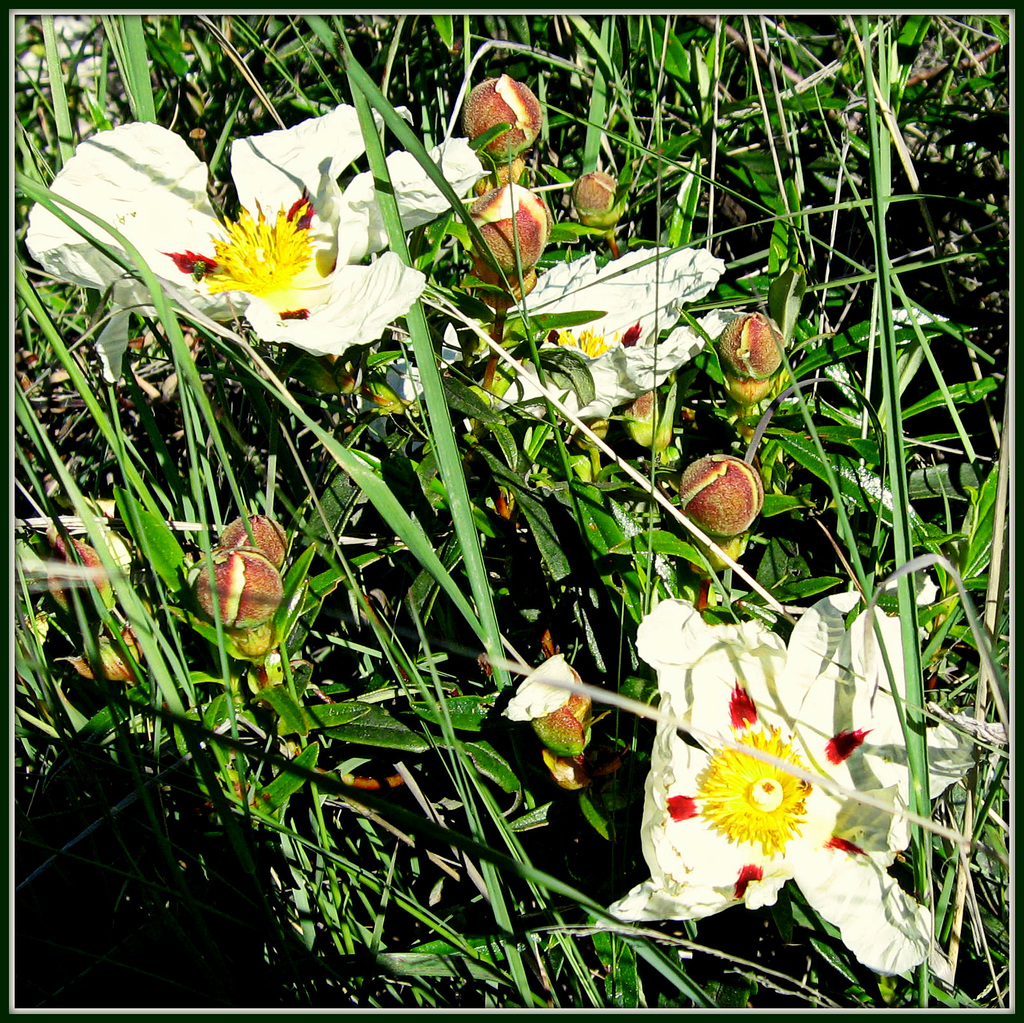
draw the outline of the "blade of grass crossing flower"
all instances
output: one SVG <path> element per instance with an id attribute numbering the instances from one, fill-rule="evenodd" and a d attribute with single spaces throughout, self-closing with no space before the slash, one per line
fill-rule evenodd
<path id="1" fill-rule="evenodd" d="M 425 315 L 421 305 L 416 303 L 406 317 L 427 410 L 428 427 L 436 453 L 441 477 L 446 487 L 454 525 L 481 623 L 485 631 L 484 641 L 487 655 L 493 659 L 502 653 L 501 637 L 494 609 L 490 583 L 483 557 L 468 491 Z M 361 82 L 357 79 L 350 82 L 362 125 L 368 157 L 375 176 L 387 181 L 387 167 Z M 410 259 L 400 218 L 394 196 L 381 192 L 379 196 L 379 206 L 393 250 L 409 265 Z M 505 673 L 499 672 L 499 688 L 510 682 Z M 353 62 L 346 43 L 346 67 L 351 70 Z"/>
<path id="2" fill-rule="evenodd" d="M 110 40 L 114 54 L 129 101 L 136 120 L 156 123 L 156 110 L 150 75 L 150 64 L 141 14 L 123 14 L 118 15 L 102 15 L 102 21 L 106 34 Z"/>
<path id="3" fill-rule="evenodd" d="M 888 428 L 885 432 L 890 489 L 894 496 L 893 521 L 893 540 L 896 565 L 904 565 L 913 555 L 902 427 L 902 413 L 896 377 L 897 355 L 894 331 L 891 273 L 886 224 L 887 201 L 891 191 L 891 170 L 887 137 L 881 124 L 870 61 L 865 59 L 865 73 L 867 85 L 869 142 L 871 147 L 872 223 L 881 325 L 880 350 L 883 407 L 888 419 Z M 929 815 L 927 747 L 925 733 L 923 682 L 917 633 L 916 603 L 909 575 L 898 580 L 898 603 L 905 659 L 905 693 L 906 737 L 910 778 L 911 810 L 922 815 Z M 927 898 L 929 894 L 928 846 L 919 830 L 915 829 L 912 854 L 916 886 Z M 887 54 L 887 33 L 883 24 L 879 23 L 877 45 L 880 89 L 886 90 L 888 63 L 881 55 Z M 927 968 L 924 964 L 919 973 L 919 992 L 922 1006 L 927 1003 Z M 868 39 L 868 19 L 861 17 L 862 39 Z"/>

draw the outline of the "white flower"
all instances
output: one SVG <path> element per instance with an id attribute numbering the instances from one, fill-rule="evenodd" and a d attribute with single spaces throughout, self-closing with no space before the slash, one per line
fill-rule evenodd
<path id="1" fill-rule="evenodd" d="M 355 109 L 344 104 L 324 116 L 307 120 L 292 128 L 234 141 L 230 153 L 231 171 L 241 209 L 235 221 L 218 217 L 207 195 L 208 170 L 181 137 L 153 123 L 132 123 L 99 133 L 82 143 L 52 184 L 52 190 L 100 217 L 131 241 L 174 300 L 219 321 L 244 317 L 263 341 L 292 344 L 315 354 L 339 355 L 351 345 L 375 341 L 390 321 L 408 311 L 426 286 L 424 276 L 388 252 L 369 265 L 357 264 L 386 245 L 371 174 L 358 174 L 344 192 L 337 182 L 342 171 L 365 151 Z M 112 285 L 114 306 L 152 314 L 149 289 L 39 204 L 30 213 L 27 246 L 49 273 L 82 286 L 104 289 Z M 387 161 L 405 228 L 428 222 L 447 206 L 443 197 L 409 153 L 392 153 Z M 466 190 L 484 171 L 465 139 L 453 139 L 430 153 L 457 192 Z M 121 354 L 104 350 L 101 354 L 116 373 Z M 87 221 L 83 226 L 105 240 L 104 233 Z M 127 257 L 111 238 L 112 251 Z"/>
<path id="2" fill-rule="evenodd" d="M 726 265 L 706 250 L 635 249 L 599 269 L 594 254 L 546 270 L 527 299 L 530 315 L 564 314 L 594 311 L 593 319 L 579 326 L 552 333 L 549 342 L 572 347 L 584 355 L 595 386 L 595 398 L 577 412 L 583 418 L 605 418 L 616 408 L 653 389 L 700 350 L 704 340 L 686 326 L 679 326 L 658 343 L 658 334 L 677 323 L 681 308 L 704 297 L 715 287 Z M 531 383 L 536 371 L 528 364 L 519 379 L 520 401 L 538 397 L 540 393 Z M 579 407 L 572 394 L 567 403 L 573 411 Z M 511 399 L 516 393 L 510 389 L 505 399 Z"/>
<path id="3" fill-rule="evenodd" d="M 564 655 L 558 654 L 548 659 L 522 682 L 503 714 L 514 721 L 530 721 L 546 717 L 568 703 L 573 694 L 570 689 L 550 684 L 553 680 L 568 683 L 579 682 L 579 676 L 565 660 Z"/>
<path id="4" fill-rule="evenodd" d="M 652 876 L 610 908 L 623 920 L 696 919 L 742 904 L 751 909 L 774 904 L 785 880 L 794 879 L 813 909 L 839 929 L 843 941 L 863 964 L 881 974 L 900 974 L 926 960 L 931 944 L 931 911 L 904 892 L 886 870 L 909 843 L 909 826 L 897 812 L 908 804 L 907 750 L 873 620 L 877 621 L 894 680 L 902 680 L 903 660 L 899 622 L 876 611 L 861 614 L 847 631 L 844 616 L 857 605 L 856 593 L 823 599 L 801 616 L 788 645 L 758 623 L 709 626 L 685 600 L 666 600 L 642 621 L 638 636 L 638 653 L 657 670 L 663 709 L 694 734 L 702 748 L 685 743 L 672 724 L 659 724 L 646 789 L 642 845 Z M 967 771 L 971 753 L 948 728 L 940 726 L 928 732 L 930 796 L 935 797 Z M 833 792 L 740 751 L 727 741 L 770 755 L 891 808 L 883 810 Z"/>

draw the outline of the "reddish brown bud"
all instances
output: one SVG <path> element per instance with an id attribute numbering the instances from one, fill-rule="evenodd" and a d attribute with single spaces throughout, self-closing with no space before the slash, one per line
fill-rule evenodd
<path id="1" fill-rule="evenodd" d="M 258 514 L 248 516 L 249 529 L 252 535 L 251 540 L 246 529 L 246 519 L 237 518 L 226 526 L 220 536 L 219 546 L 227 549 L 243 547 L 253 548 L 263 554 L 276 568 L 280 568 L 285 559 L 287 548 L 287 536 L 280 524 L 266 516 Z"/>
<path id="2" fill-rule="evenodd" d="M 534 267 L 546 247 L 552 224 L 551 214 L 543 201 L 531 191 L 519 185 L 504 185 L 479 199 L 470 209 L 471 216 L 486 241 L 497 264 L 508 274 L 515 273 L 517 266 L 516 253 L 518 244 L 519 262 L 524 272 Z"/>
<path id="3" fill-rule="evenodd" d="M 467 97 L 463 112 L 463 125 L 467 136 L 472 140 L 500 124 L 510 124 L 510 128 L 495 137 L 482 150 L 497 160 L 515 156 L 529 148 L 537 138 L 542 126 L 542 111 L 538 99 L 528 87 L 504 74 L 498 78 L 488 79 L 474 88 Z"/>
<path id="4" fill-rule="evenodd" d="M 581 222 L 588 226 L 604 229 L 611 229 L 621 218 L 625 209 L 624 198 L 616 202 L 615 196 L 617 187 L 617 181 L 605 172 L 594 171 L 579 178 L 573 186 L 571 193 L 572 203 Z"/>
<path id="5" fill-rule="evenodd" d="M 683 472 L 679 482 L 681 509 L 698 526 L 712 537 L 733 537 L 747 530 L 761 511 L 764 496 L 763 485 L 757 471 L 747 463 L 733 456 L 717 454 L 698 459 Z"/>
<path id="6" fill-rule="evenodd" d="M 92 546 L 74 537 L 69 537 L 74 554 L 70 554 L 67 543 L 55 526 L 51 525 L 47 531 L 47 539 L 60 561 L 71 564 L 79 564 L 86 569 L 93 570 L 89 574 L 94 581 L 105 605 L 109 608 L 113 603 L 113 594 L 111 584 L 102 567 L 100 556 Z M 50 573 L 48 584 L 52 596 L 64 610 L 68 610 L 68 599 L 60 570 Z"/>
<path id="7" fill-rule="evenodd" d="M 784 341 L 782 333 L 774 323 L 761 313 L 753 313 L 734 318 L 724 329 L 715 343 L 723 371 L 727 374 L 742 380 L 766 380 L 776 373 L 781 364 Z"/>
<path id="8" fill-rule="evenodd" d="M 283 600 L 283 583 L 279 572 L 268 558 L 255 549 L 242 547 L 235 549 L 218 548 L 213 551 L 214 579 L 219 605 L 219 617 L 224 626 L 237 629 L 252 629 L 268 621 L 275 613 Z M 193 583 L 197 604 L 211 620 L 217 612 L 210 575 L 204 562 L 199 567 Z"/>

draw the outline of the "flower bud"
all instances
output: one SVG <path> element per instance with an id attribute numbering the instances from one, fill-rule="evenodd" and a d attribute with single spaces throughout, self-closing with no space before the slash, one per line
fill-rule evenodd
<path id="1" fill-rule="evenodd" d="M 498 266 L 508 274 L 515 273 L 517 268 L 516 252 L 518 243 L 519 262 L 524 272 L 534 267 L 545 249 L 552 225 L 552 217 L 545 203 L 531 191 L 519 185 L 504 185 L 479 199 L 470 209 L 470 215 L 486 241 Z M 485 262 L 478 258 L 478 264 Z"/>
<path id="2" fill-rule="evenodd" d="M 219 547 L 227 549 L 245 547 L 255 549 L 264 555 L 279 570 L 285 559 L 287 548 L 287 536 L 280 524 L 266 516 L 259 514 L 254 514 L 247 517 L 252 536 L 251 541 L 245 525 L 245 518 L 237 518 L 226 526 L 220 536 Z"/>
<path id="3" fill-rule="evenodd" d="M 712 537 L 733 537 L 747 530 L 761 511 L 764 496 L 763 485 L 758 472 L 747 463 L 733 456 L 718 454 L 699 459 L 686 468 L 679 481 L 681 509 L 697 525 Z"/>
<path id="4" fill-rule="evenodd" d="M 537 97 L 527 86 L 503 74 L 499 78 L 489 79 L 475 87 L 467 97 L 463 112 L 463 124 L 466 135 L 473 140 L 499 124 L 509 124 L 510 128 L 496 136 L 482 150 L 490 156 L 499 160 L 517 155 L 530 147 L 538 136 L 542 125 L 542 111 Z"/>
<path id="5" fill-rule="evenodd" d="M 490 173 L 478 180 L 474 187 L 474 193 L 481 197 L 488 192 L 508 183 L 516 184 L 520 181 L 525 171 L 526 163 L 522 156 L 517 156 L 509 163 L 501 163 Z"/>
<path id="6" fill-rule="evenodd" d="M 593 780 L 587 769 L 584 756 L 558 756 L 546 747 L 542 752 L 542 758 L 550 773 L 552 780 L 560 787 L 569 791 L 573 791 L 588 787 Z"/>
<path id="7" fill-rule="evenodd" d="M 625 197 L 616 202 L 615 197 L 617 181 L 607 173 L 595 171 L 582 176 L 574 183 L 571 193 L 571 199 L 575 210 L 581 222 L 587 226 L 608 230 L 616 225 L 625 211 Z"/>
<path id="8" fill-rule="evenodd" d="M 254 549 L 244 547 L 235 549 L 216 548 L 212 553 L 214 584 L 217 593 L 220 620 L 225 627 L 244 630 L 256 628 L 269 620 L 283 601 L 283 584 L 279 571 L 265 555 Z M 217 612 L 209 571 L 204 563 L 199 565 L 193 585 L 196 601 L 205 614 L 212 619 Z"/>
<path id="9" fill-rule="evenodd" d="M 663 453 L 672 441 L 674 401 L 670 401 L 664 410 L 660 412 L 656 391 L 649 391 L 636 398 L 624 411 L 624 421 L 627 431 L 634 442 L 648 450 L 654 449 L 657 454 Z"/>
<path id="10" fill-rule="evenodd" d="M 69 554 L 67 542 L 53 524 L 47 530 L 47 539 L 59 559 L 66 563 L 78 563 L 86 569 L 92 570 L 91 577 L 94 581 L 104 603 L 108 608 L 113 605 L 114 599 L 111 584 L 102 567 L 100 556 L 92 546 L 74 537 L 68 537 L 74 550 L 74 555 Z M 64 578 L 59 570 L 49 575 L 48 584 L 50 593 L 63 610 L 68 610 L 68 597 L 62 582 Z"/>
<path id="11" fill-rule="evenodd" d="M 775 386 L 775 380 L 771 378 L 764 380 L 758 380 L 747 378 L 738 378 L 729 373 L 725 373 L 723 379 L 724 388 L 729 397 L 743 409 L 747 409 L 761 401 L 769 395 Z"/>
<path id="12" fill-rule="evenodd" d="M 562 654 L 550 658 L 526 678 L 504 712 L 512 720 L 529 721 L 545 747 L 558 757 L 575 757 L 582 753 L 590 740 L 591 700 L 587 697 L 544 680 L 580 683 L 580 676 L 565 660 Z"/>
<path id="13" fill-rule="evenodd" d="M 774 323 L 760 312 L 740 316 L 729 322 L 715 342 L 722 368 L 725 373 L 741 380 L 765 381 L 775 374 L 781 365 L 784 340 L 782 333 Z"/>

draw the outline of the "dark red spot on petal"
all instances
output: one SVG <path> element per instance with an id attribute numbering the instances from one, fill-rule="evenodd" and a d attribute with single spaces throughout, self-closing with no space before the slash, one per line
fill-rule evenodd
<path id="1" fill-rule="evenodd" d="M 309 309 L 301 309 L 284 311 L 279 314 L 280 319 L 285 320 L 305 320 L 309 318 L 310 314 Z"/>
<path id="2" fill-rule="evenodd" d="M 729 709 L 731 726 L 737 729 L 756 724 L 757 720 L 757 711 L 754 702 L 747 692 L 737 681 L 732 692 Z"/>
<path id="3" fill-rule="evenodd" d="M 734 898 L 741 899 L 744 897 L 747 886 L 752 881 L 759 881 L 763 879 L 763 872 L 762 868 L 754 864 L 749 864 L 742 867 L 739 873 L 734 889 Z"/>
<path id="4" fill-rule="evenodd" d="M 639 323 L 627 329 L 622 336 L 621 343 L 623 347 L 631 347 L 636 345 L 642 333 L 641 327 Z"/>
<path id="5" fill-rule="evenodd" d="M 550 343 L 557 343 L 559 336 L 559 330 L 552 329 L 547 336 L 547 341 Z"/>
<path id="6" fill-rule="evenodd" d="M 863 854 L 863 850 L 852 842 L 837 836 L 832 836 L 825 844 L 825 848 L 838 850 L 850 854 Z"/>
<path id="7" fill-rule="evenodd" d="M 307 229 L 310 227 L 314 211 L 311 203 L 307 195 L 303 192 L 303 196 L 293 204 L 286 215 L 286 219 L 290 222 L 297 220 L 297 226 L 301 229 Z"/>
<path id="8" fill-rule="evenodd" d="M 826 744 L 826 756 L 831 764 L 836 765 L 848 758 L 863 742 L 866 736 L 871 730 L 863 730 L 859 729 L 852 732 L 844 731 L 839 732 Z"/>
<path id="9" fill-rule="evenodd" d="M 214 258 L 202 255 L 187 250 L 182 253 L 165 252 L 164 254 L 173 260 L 177 268 L 183 273 L 200 278 L 218 269 L 218 263 Z"/>
<path id="10" fill-rule="evenodd" d="M 673 820 L 677 822 L 687 820 L 695 816 L 697 812 L 695 800 L 692 797 L 682 795 L 669 797 L 668 804 L 669 812 Z"/>

